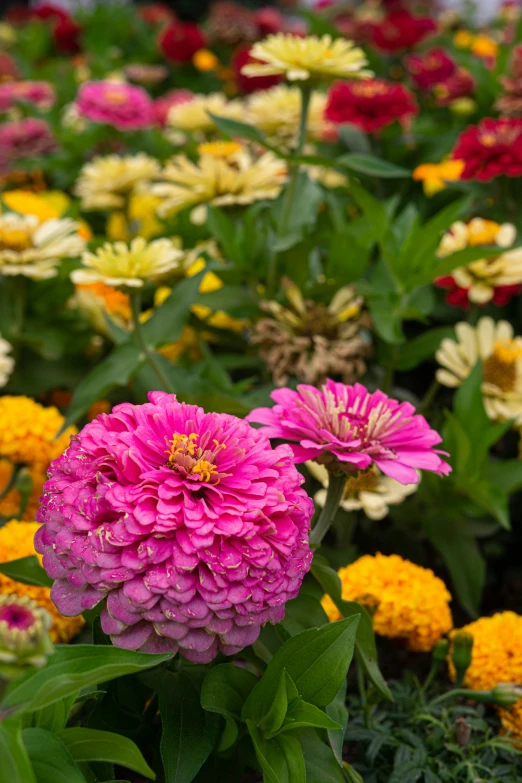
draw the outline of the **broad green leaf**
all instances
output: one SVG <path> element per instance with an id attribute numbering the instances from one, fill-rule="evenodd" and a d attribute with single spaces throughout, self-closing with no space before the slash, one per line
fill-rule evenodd
<path id="1" fill-rule="evenodd" d="M 394 700 L 378 666 L 377 652 L 371 616 L 366 609 L 360 604 L 343 600 L 341 582 L 339 576 L 328 564 L 324 557 L 316 554 L 312 564 L 311 573 L 335 604 L 342 616 L 347 618 L 359 615 L 360 619 L 358 624 L 355 645 L 356 652 L 367 677 L 383 697 L 391 701 Z"/>
<path id="2" fill-rule="evenodd" d="M 508 493 L 512 493 L 522 489 L 522 461 L 518 459 L 510 460 L 490 460 L 487 469 L 487 476 L 490 481 Z"/>
<path id="3" fill-rule="evenodd" d="M 286 604 L 285 611 L 285 616 L 280 625 L 288 632 L 290 636 L 294 636 L 305 630 L 322 626 L 329 622 L 328 618 L 318 599 L 305 593 L 301 592 L 297 597 Z"/>
<path id="4" fill-rule="evenodd" d="M 271 705 L 268 711 L 262 718 L 259 723 L 259 727 L 264 735 L 267 739 L 277 734 L 282 725 L 286 715 L 289 701 L 287 691 L 287 674 L 284 668 L 281 673 L 278 685 Z"/>
<path id="5" fill-rule="evenodd" d="M 249 720 L 247 724 L 253 742 L 257 757 L 262 769 L 265 783 L 306 783 L 306 774 L 302 748 L 298 740 L 286 734 L 281 734 L 270 739 L 265 739 L 263 735 L 254 722 Z"/>
<path id="6" fill-rule="evenodd" d="M 487 510 L 497 521 L 501 526 L 508 530 L 511 528 L 508 499 L 508 495 L 503 489 L 484 479 L 476 482 L 470 483 L 467 489 L 467 493 L 472 500 Z"/>
<path id="7" fill-rule="evenodd" d="M 311 727 L 321 728 L 330 731 L 341 731 L 341 725 L 328 716 L 324 711 L 298 698 L 289 706 L 283 723 L 278 733 L 285 732 Z M 342 739 L 342 731 L 340 735 Z"/>
<path id="8" fill-rule="evenodd" d="M 333 278 L 339 283 L 350 283 L 357 282 L 362 276 L 370 260 L 370 252 L 367 248 L 360 245 L 349 226 L 333 233 L 330 243 L 326 265 L 326 274 L 328 278 Z"/>
<path id="9" fill-rule="evenodd" d="M 374 177 L 387 178 L 411 178 L 411 171 L 379 158 L 372 155 L 359 153 L 349 153 L 340 157 L 336 161 L 337 165 L 342 165 L 348 169 L 356 172 Z"/>
<path id="10" fill-rule="evenodd" d="M 356 126 L 350 123 L 345 123 L 339 127 L 339 135 L 342 142 L 351 152 L 367 154 L 371 152 L 371 145 L 367 134 L 362 131 Z"/>
<path id="11" fill-rule="evenodd" d="M 76 762 L 93 761 L 103 761 L 113 763 L 138 773 L 149 779 L 155 780 L 155 773 L 150 769 L 137 745 L 131 740 L 126 737 L 112 732 L 80 727 L 74 727 L 61 730 L 58 735 Z"/>
<path id="12" fill-rule="evenodd" d="M 23 741 L 35 773 L 38 783 L 87 783 L 86 779 L 63 743 L 59 737 L 51 732 L 40 728 L 29 728 L 23 730 L 22 735 Z"/>
<path id="13" fill-rule="evenodd" d="M 403 371 L 413 369 L 427 359 L 433 357 L 440 344 L 443 339 L 454 337 L 454 329 L 451 327 L 437 327 L 424 332 L 400 347 L 399 352 L 398 369 Z"/>
<path id="14" fill-rule="evenodd" d="M 190 783 L 204 764 L 214 747 L 219 736 L 219 721 L 215 716 L 203 709 L 200 703 L 200 694 L 194 682 L 184 671 L 174 673 L 166 672 L 159 693 L 159 705 L 162 723 L 161 752 L 166 783 Z"/>
<path id="15" fill-rule="evenodd" d="M 318 629 L 311 629 L 303 632 L 285 642 L 273 656 L 262 678 L 251 692 L 244 706 L 242 718 L 258 721 L 268 713 L 274 699 L 283 669 L 285 669 L 295 685 L 300 696 L 306 701 L 323 708 L 334 698 L 347 671 L 353 655 L 353 648 L 359 617 L 355 615 L 347 619 L 336 623 L 331 623 Z"/>
<path id="16" fill-rule="evenodd" d="M 13 684 L 3 702 L 4 707 L 20 705 L 22 709 L 38 709 L 54 703 L 83 688 L 93 686 L 126 675 L 146 670 L 170 659 L 172 654 L 150 654 L 136 652 L 115 647 L 104 646 L 76 645 L 64 646 L 58 645 L 45 667 L 25 678 L 22 682 Z"/>
<path id="17" fill-rule="evenodd" d="M 299 171 L 297 177 L 294 194 L 291 204 L 289 215 L 284 226 L 280 225 L 280 233 L 272 246 L 273 250 L 280 251 L 288 250 L 300 241 L 304 234 L 312 230 L 316 222 L 319 210 L 319 206 L 323 199 L 323 192 L 320 186 L 309 177 L 305 171 Z M 274 205 L 274 212 L 281 222 L 283 215 L 281 207 L 285 197 L 284 190 L 278 200 Z"/>
<path id="18" fill-rule="evenodd" d="M 64 423 L 59 433 L 61 433 L 83 416 L 90 406 L 96 401 L 105 398 L 114 388 L 126 386 L 145 358 L 132 338 L 118 346 L 83 379 L 76 388 Z"/>
<path id="19" fill-rule="evenodd" d="M 38 783 L 22 739 L 22 733 L 20 725 L 16 720 L 4 720 L 0 725 L 0 783 Z"/>
<path id="20" fill-rule="evenodd" d="M 48 576 L 35 555 L 29 556 L 6 562 L 0 563 L 0 573 L 14 580 L 23 584 L 47 587 L 52 587 L 53 581 Z"/>
<path id="21" fill-rule="evenodd" d="M 351 181 L 349 187 L 350 194 L 364 215 L 372 232 L 372 244 L 381 241 L 387 231 L 390 227 L 390 219 L 387 212 L 385 204 L 374 197 L 358 183 Z"/>
<path id="22" fill-rule="evenodd" d="M 210 112 L 207 113 L 219 129 L 228 136 L 242 138 L 252 141 L 272 150 L 277 151 L 275 147 L 268 143 L 263 133 L 253 126 L 249 124 L 228 118 L 218 116 Z"/>
<path id="23" fill-rule="evenodd" d="M 219 742 L 218 750 L 223 751 L 232 745 L 236 740 L 238 736 L 237 722 L 241 721 L 241 715 L 244 703 L 250 692 L 257 682 L 257 678 L 253 673 L 232 664 L 220 664 L 210 670 L 203 683 L 201 693 L 201 705 L 205 710 L 221 714 L 227 721 Z"/>
<path id="24" fill-rule="evenodd" d="M 227 215 L 225 211 L 213 206 L 209 206 L 208 208 L 206 225 L 212 236 L 214 236 L 223 250 L 226 260 L 238 261 L 238 254 L 240 250 L 238 246 L 238 237 L 235 224 L 232 218 Z"/>
<path id="25" fill-rule="evenodd" d="M 65 727 L 72 707 L 77 699 L 78 690 L 65 698 L 58 701 L 41 709 L 25 713 L 21 716 L 24 728 L 41 728 L 56 733 Z"/>
<path id="26" fill-rule="evenodd" d="M 498 247 L 480 246 L 471 246 L 463 249 L 441 259 L 435 264 L 419 274 L 415 282 L 416 286 L 433 282 L 436 278 L 448 275 L 455 269 L 467 265 L 476 260 L 492 258 L 498 256 L 499 252 Z M 514 250 L 519 248 L 511 248 Z"/>
<path id="27" fill-rule="evenodd" d="M 303 751 L 305 761 L 306 775 L 306 783 L 346 783 L 346 778 L 338 761 L 337 761 L 331 748 L 321 740 L 316 731 L 310 729 L 300 733 L 299 737 Z M 337 734 L 341 735 L 341 746 L 343 741 L 342 732 L 338 731 Z"/>
<path id="28" fill-rule="evenodd" d="M 345 680 L 341 685 L 339 690 L 335 698 L 326 708 L 326 712 L 329 717 L 341 726 L 342 731 L 334 730 L 328 730 L 328 737 L 332 751 L 340 766 L 342 763 L 342 755 L 344 739 L 344 735 L 348 720 L 348 710 L 346 706 L 346 698 L 347 684 Z"/>
<path id="29" fill-rule="evenodd" d="M 156 308 L 152 317 L 143 324 L 142 331 L 150 347 L 155 348 L 164 344 L 178 341 L 190 315 L 190 307 L 197 299 L 200 285 L 205 272 L 203 271 L 196 275 L 186 278 L 175 286 L 163 304 Z"/>

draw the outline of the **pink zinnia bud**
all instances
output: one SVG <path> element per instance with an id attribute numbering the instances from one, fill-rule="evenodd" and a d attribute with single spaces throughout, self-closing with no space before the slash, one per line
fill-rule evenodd
<path id="1" fill-rule="evenodd" d="M 111 81 L 99 81 L 82 84 L 75 102 L 76 107 L 80 115 L 94 122 L 108 124 L 122 131 L 131 131 L 151 127 L 155 122 L 154 107 L 152 99 L 143 88 L 129 84 Z"/>
<path id="2" fill-rule="evenodd" d="M 56 580 L 50 594 L 63 615 L 75 615 L 103 600 L 101 626 L 117 646 L 151 652 L 177 651 L 193 662 L 210 662 L 219 651 L 232 655 L 256 640 L 263 624 L 282 620 L 286 602 L 296 596 L 312 559 L 307 537 L 314 504 L 300 487 L 303 479 L 294 466 L 291 448 L 285 445 L 272 448 L 266 435 L 242 420 L 227 414 L 207 413 L 199 407 L 177 402 L 175 395 L 151 391 L 147 405 L 124 404 L 116 406 L 111 414 L 102 414 L 71 439 L 70 447 L 51 465 L 37 519 L 43 523 L 34 540 L 48 574 Z"/>
<path id="3" fill-rule="evenodd" d="M 257 408 L 247 416 L 247 420 L 267 425 L 264 430 L 269 437 L 291 441 L 296 462 L 315 460 L 333 470 L 349 472 L 366 469 L 374 464 L 385 474 L 404 484 L 418 483 L 419 477 L 416 469 L 424 469 L 446 476 L 451 470 L 450 466 L 439 457 L 440 452 L 431 448 L 443 439 L 431 428 L 424 417 L 415 413 L 415 408 L 408 402 L 399 403 L 380 391 L 370 393 L 362 384 L 348 385 L 328 380 L 321 390 L 309 385 L 297 385 L 297 392 L 287 388 L 275 390 L 271 396 L 277 404 L 271 408 Z"/>

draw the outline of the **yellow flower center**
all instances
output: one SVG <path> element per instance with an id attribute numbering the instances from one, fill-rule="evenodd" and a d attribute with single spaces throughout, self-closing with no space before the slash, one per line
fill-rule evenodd
<path id="1" fill-rule="evenodd" d="M 216 141 L 200 144 L 197 148 L 199 155 L 206 155 L 217 158 L 228 158 L 237 152 L 241 151 L 242 147 L 240 143 L 232 141 Z"/>
<path id="2" fill-rule="evenodd" d="M 387 91 L 387 86 L 379 83 L 372 83 L 363 81 L 352 85 L 352 90 L 354 94 L 363 97 L 369 97 L 369 98 L 385 94 Z"/>
<path id="3" fill-rule="evenodd" d="M 195 433 L 186 434 L 174 433 L 172 439 L 168 442 L 169 448 L 167 452 L 167 467 L 204 483 L 218 484 L 223 474 L 219 473 L 218 468 L 215 463 L 218 453 L 227 447 L 224 443 L 220 443 L 215 439 L 211 441 L 210 448 L 203 449 L 198 445 L 199 435 Z"/>
<path id="4" fill-rule="evenodd" d="M 127 101 L 127 97 L 126 93 L 117 88 L 110 88 L 105 91 L 105 97 L 107 101 L 111 104 L 116 105 L 124 105 Z"/>
<path id="5" fill-rule="evenodd" d="M 361 471 L 355 475 L 348 478 L 344 491 L 344 498 L 347 499 L 358 496 L 361 491 L 371 492 L 375 490 L 378 480 L 378 476 L 376 472 L 370 468 L 369 470 Z"/>
<path id="6" fill-rule="evenodd" d="M 514 388 L 517 377 L 517 369 L 516 364 L 518 359 L 522 357 L 522 347 L 514 340 L 505 339 L 507 340 L 500 340 L 495 343 L 493 353 L 484 360 L 484 381 L 498 387 L 504 392 L 510 391 Z"/>
<path id="7" fill-rule="evenodd" d="M 4 228 L 0 228 L 0 250 L 11 250 L 17 252 L 29 249 L 33 245 L 31 235 L 27 229 L 12 229 L 8 227 Z"/>

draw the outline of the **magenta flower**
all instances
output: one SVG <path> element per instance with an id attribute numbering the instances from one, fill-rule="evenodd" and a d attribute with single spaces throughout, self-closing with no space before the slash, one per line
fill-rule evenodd
<path id="1" fill-rule="evenodd" d="M 415 409 L 410 403 L 394 401 L 380 390 L 370 394 L 362 384 L 348 385 L 328 380 L 321 390 L 309 385 L 299 385 L 296 392 L 287 388 L 275 390 L 271 395 L 277 404 L 272 408 L 257 408 L 246 417 L 248 421 L 266 424 L 264 431 L 269 437 L 293 441 L 292 446 L 296 462 L 314 460 L 334 470 L 349 472 L 366 469 L 374 464 L 385 474 L 404 484 L 418 483 L 419 477 L 415 469 L 424 469 L 446 476 L 452 469 L 438 456 L 440 452 L 431 448 L 443 439 L 431 428 L 423 416 L 415 414 Z"/>
<path id="2" fill-rule="evenodd" d="M 4 173 L 8 171 L 12 163 L 19 159 L 31 156 L 36 157 L 50 154 L 56 149 L 57 144 L 50 127 L 46 121 L 38 118 L 27 117 L 18 121 L 0 123 L 0 172 Z"/>
<path id="3" fill-rule="evenodd" d="M 144 89 L 137 86 L 124 83 L 109 81 L 100 81 L 96 82 L 87 82 L 81 86 L 76 99 L 75 104 L 80 115 L 94 122 L 108 124 L 122 131 L 131 131 L 151 127 L 154 123 L 154 109 L 152 99 Z"/>
<path id="4" fill-rule="evenodd" d="M 314 504 L 300 487 L 303 480 L 293 464 L 292 450 L 287 446 L 272 448 L 266 435 L 244 421 L 227 414 L 206 413 L 202 408 L 177 402 L 175 396 L 153 391 L 146 405 L 121 404 L 86 426 L 50 468 L 37 520 L 43 523 L 34 542 L 54 583 L 51 596 L 64 615 L 76 615 L 105 599 L 101 615 L 102 627 L 117 646 L 151 652 L 180 650 L 182 655 L 193 662 L 209 662 L 220 652 L 232 655 L 256 640 L 264 623 L 281 621 L 287 601 L 296 596 L 312 559 L 307 537 Z"/>
<path id="5" fill-rule="evenodd" d="M 42 81 L 8 81 L 0 84 L 0 112 L 6 112 L 13 108 L 18 101 L 28 103 L 33 105 L 37 108 L 43 110 L 51 108 L 56 99 L 54 88 L 48 82 Z"/>

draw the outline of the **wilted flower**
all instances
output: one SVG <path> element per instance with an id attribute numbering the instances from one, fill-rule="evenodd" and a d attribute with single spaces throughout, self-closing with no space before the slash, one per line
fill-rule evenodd
<path id="1" fill-rule="evenodd" d="M 60 613 L 51 600 L 49 588 L 32 585 L 27 585 L 0 574 L 0 596 L 7 595 L 30 598 L 41 608 L 46 610 L 51 619 L 50 636 L 54 643 L 66 643 L 76 636 L 85 623 L 82 617 L 66 618 Z M 40 526 L 37 522 L 12 520 L 0 528 L 0 563 L 5 563 L 17 559 L 35 555 L 34 542 L 34 536 Z"/>
<path id="2" fill-rule="evenodd" d="M 366 369 L 365 360 L 371 353 L 370 336 L 363 331 L 370 326 L 369 316 L 362 313 L 363 301 L 361 297 L 357 297 L 353 288 L 348 286 L 340 289 L 327 306 L 305 299 L 296 285 L 287 280 L 285 286 L 289 306 L 285 307 L 277 302 L 263 302 L 262 307 L 271 315 L 256 324 L 251 342 L 260 346 L 260 355 L 266 363 L 277 385 L 283 386 L 292 375 L 307 383 L 316 384 L 323 383 L 329 375 L 340 376 L 346 384 L 362 376 Z"/>
<path id="3" fill-rule="evenodd" d="M 404 61 L 407 69 L 415 86 L 422 90 L 428 90 L 437 84 L 444 82 L 455 74 L 457 67 L 456 63 L 447 53 L 443 48 L 436 47 L 422 54 L 413 54 L 406 57 Z"/>
<path id="4" fill-rule="evenodd" d="M 80 115 L 93 122 L 104 123 L 122 131 L 130 131 L 150 127 L 154 124 L 154 115 L 152 99 L 143 88 L 137 86 L 115 81 L 95 81 L 83 83 L 74 102 Z"/>
<path id="5" fill-rule="evenodd" d="M 168 161 L 161 174 L 162 180 L 151 187 L 151 192 L 163 200 L 157 212 L 161 216 L 171 215 L 187 207 L 203 204 L 212 204 L 218 206 L 226 206 L 238 204 L 245 205 L 259 200 L 276 198 L 286 180 L 286 165 L 274 155 L 268 152 L 255 160 L 245 148 L 236 154 L 225 159 L 219 158 L 209 155 L 202 155 L 195 164 L 183 155 L 176 156 Z"/>
<path id="6" fill-rule="evenodd" d="M 47 155 L 54 151 L 57 145 L 49 125 L 45 120 L 30 117 L 19 120 L 4 123 L 0 125 L 0 170 L 4 170 L 17 160 L 28 157 L 36 157 Z"/>
<path id="7" fill-rule="evenodd" d="M 518 117 L 522 116 L 522 44 L 514 48 L 510 65 L 509 75 L 498 78 L 504 88 L 504 94 L 496 101 L 495 108 L 505 115 L 514 117 Z"/>
<path id="8" fill-rule="evenodd" d="M 48 656 L 53 650 L 48 631 L 52 621 L 48 613 L 27 596 L 21 597 L 14 595 L 0 595 L 0 675 L 8 679 L 19 677 L 29 668 L 44 666 Z"/>
<path id="9" fill-rule="evenodd" d="M 335 124 L 351 123 L 366 133 L 376 133 L 396 120 L 404 122 L 409 120 L 417 113 L 418 109 L 414 96 L 403 85 L 390 82 L 384 79 L 370 79 L 360 82 L 335 82 L 330 89 L 325 112 L 326 119 Z"/>
<path id="10" fill-rule="evenodd" d="M 389 514 L 389 506 L 401 504 L 406 498 L 417 490 L 419 484 L 402 484 L 394 479 L 384 475 L 375 467 L 371 467 L 366 470 L 348 477 L 345 485 L 340 507 L 347 511 L 353 511 L 362 510 L 367 517 L 373 520 L 381 520 Z M 319 490 L 314 496 L 314 501 L 321 507 L 325 505 L 330 474 L 323 465 L 313 462 L 306 462 L 307 467 L 313 477 L 323 485 L 324 489 Z"/>
<path id="11" fill-rule="evenodd" d="M 14 368 L 14 358 L 9 355 L 12 350 L 11 344 L 0 336 L 0 388 L 6 385 L 9 378 Z"/>
<path id="12" fill-rule="evenodd" d="M 427 163 L 417 166 L 414 170 L 412 176 L 415 181 L 419 181 L 423 183 L 423 189 L 426 196 L 430 197 L 446 187 L 446 183 L 459 180 L 465 165 L 463 161 L 457 160 L 448 160 L 437 163 Z"/>
<path id="13" fill-rule="evenodd" d="M 266 425 L 265 433 L 272 438 L 280 438 L 291 443 L 296 463 L 314 459 L 334 471 L 354 472 L 375 465 L 385 474 L 404 484 L 418 483 L 418 468 L 446 475 L 452 470 L 439 456 L 439 451 L 431 448 L 442 440 L 439 434 L 430 428 L 425 418 L 415 413 L 415 408 L 410 403 L 393 400 L 381 391 L 370 393 L 361 383 L 351 386 L 329 380 L 320 390 L 312 386 L 298 385 L 296 391 L 287 388 L 275 390 L 270 396 L 277 404 L 271 408 L 257 408 L 247 416 L 247 420 Z"/>
<path id="14" fill-rule="evenodd" d="M 158 162 L 153 158 L 143 153 L 121 157 L 117 155 L 112 155 L 97 157 L 83 166 L 75 186 L 75 192 L 82 200 L 82 208 L 86 210 L 101 210 L 120 209 L 125 206 L 126 201 L 140 183 L 156 178 L 160 169 Z"/>
<path id="15" fill-rule="evenodd" d="M 291 34 L 280 33 L 275 35 L 270 35 L 264 40 L 255 44 L 250 53 L 259 63 L 246 64 L 241 71 L 247 76 L 260 76 L 276 74 L 284 75 L 289 81 L 330 80 L 336 77 L 353 78 L 365 78 L 373 74 L 365 68 L 367 61 L 364 52 L 350 41 L 339 38 L 333 40 L 330 35 L 301 37 Z"/>
<path id="16" fill-rule="evenodd" d="M 206 39 L 204 34 L 200 27 L 196 24 L 191 22 L 183 22 L 175 18 L 171 22 L 162 29 L 158 38 L 158 45 L 160 50 L 167 60 L 177 64 L 190 62 L 195 53 L 206 45 Z"/>
<path id="17" fill-rule="evenodd" d="M 291 450 L 286 446 L 271 447 L 266 436 L 243 421 L 227 414 L 206 413 L 199 407 L 178 403 L 174 395 L 151 391 L 148 404 L 136 406 L 126 403 L 87 425 L 50 469 L 38 518 L 43 524 L 36 537 L 36 549 L 43 553 L 44 568 L 55 581 L 51 596 L 62 612 L 72 616 L 104 600 L 101 617 L 102 627 L 117 646 L 146 651 L 177 651 L 193 662 L 209 662 L 220 652 L 232 654 L 255 641 L 263 624 L 282 620 L 286 601 L 296 596 L 311 559 L 307 536 L 314 505 L 300 487 L 303 480 L 293 465 Z"/>
<path id="18" fill-rule="evenodd" d="M 159 280 L 179 269 L 183 253 L 176 244 L 169 239 L 163 238 L 148 242 L 142 236 L 133 239 L 129 245 L 123 242 L 106 243 L 94 252 L 85 252 L 82 257 L 83 266 L 71 272 L 71 280 L 76 284 L 85 284 L 102 282 L 110 286 L 122 286 L 132 288 L 140 288 L 148 281 Z"/>
<path id="19" fill-rule="evenodd" d="M 248 98 L 246 104 L 246 115 L 248 122 L 260 130 L 270 140 L 283 144 L 287 147 L 295 146 L 297 140 L 299 124 L 301 113 L 301 92 L 299 87 L 282 84 L 267 90 L 257 92 Z M 316 91 L 311 96 L 308 113 L 307 124 L 307 137 L 311 140 L 321 140 L 328 132 L 328 124 L 325 119 L 326 95 Z"/>
<path id="20" fill-rule="evenodd" d="M 17 102 L 29 103 L 42 110 L 48 109 L 54 104 L 56 97 L 53 86 L 47 82 L 43 81 L 9 81 L 0 83 L 0 112 L 5 112 L 13 108 Z"/>
<path id="21" fill-rule="evenodd" d="M 350 601 L 357 601 L 373 610 L 373 624 L 376 633 L 389 638 L 403 640 L 411 651 L 429 652 L 435 645 L 452 627 L 452 618 L 449 603 L 452 599 L 443 581 L 434 574 L 432 570 L 419 566 L 396 555 L 385 556 L 379 553 L 374 556 L 366 555 L 338 571 L 342 586 L 342 599 Z M 331 621 L 339 620 L 341 616 L 333 601 L 326 595 L 321 602 Z"/>
<path id="22" fill-rule="evenodd" d="M 485 118 L 476 126 L 469 126 L 459 137 L 452 153 L 452 158 L 464 161 L 464 168 L 460 178 L 467 180 L 489 181 L 495 177 L 503 175 L 511 177 L 517 177 L 522 175 L 522 120 L 506 118 Z"/>
<path id="23" fill-rule="evenodd" d="M 57 275 L 57 267 L 62 259 L 78 257 L 85 247 L 85 240 L 78 235 L 79 224 L 70 219 L 52 219 L 41 222 L 35 215 L 20 215 L 12 213 L 0 214 L 0 275 L 20 275 L 37 280 L 47 279 Z"/>
<path id="24" fill-rule="evenodd" d="M 465 322 L 460 322 L 455 325 L 456 341 L 449 338 L 443 340 L 436 354 L 436 358 L 441 367 L 436 374 L 437 380 L 445 386 L 452 388 L 459 387 L 470 374 L 478 359 L 483 360 L 483 379 L 482 390 L 485 409 L 490 419 L 499 421 L 515 420 L 518 424 L 522 423 L 522 337 L 514 337 L 513 328 L 509 322 L 501 320 L 496 323 L 489 317 L 482 317 L 474 327 Z"/>
<path id="25" fill-rule="evenodd" d="M 242 117 L 244 110 L 240 102 L 236 100 L 230 101 L 222 92 L 206 94 L 195 94 L 188 100 L 178 101 L 172 105 L 167 116 L 167 127 L 186 132 L 195 132 L 206 133 L 216 129 L 216 125 L 208 113 L 238 120 Z"/>
<path id="26" fill-rule="evenodd" d="M 254 12 L 235 2 L 228 0 L 220 0 L 212 4 L 208 21 L 209 27 L 209 35 L 212 41 L 229 45 L 234 45 L 246 42 L 252 42 L 260 37 L 260 30 Z"/>
<path id="27" fill-rule="evenodd" d="M 428 35 L 436 30 L 435 21 L 429 17 L 418 17 L 413 15 L 405 9 L 393 10 L 378 23 L 372 26 L 372 42 L 379 50 L 389 53 L 394 53 L 406 49 L 412 48 Z"/>
<path id="28" fill-rule="evenodd" d="M 516 234 L 515 226 L 509 223 L 501 224 L 480 218 L 475 218 L 466 224 L 460 221 L 453 223 L 441 241 L 437 255 L 441 258 L 470 246 L 495 245 L 499 246 L 499 255 L 492 258 L 480 259 L 452 271 L 450 275 L 436 279 L 436 284 L 450 290 L 446 297 L 449 304 L 468 308 L 470 303 L 484 305 L 491 301 L 499 305 L 505 305 L 513 295 L 520 293 L 522 281 L 522 249 L 505 250 L 513 245 Z"/>

